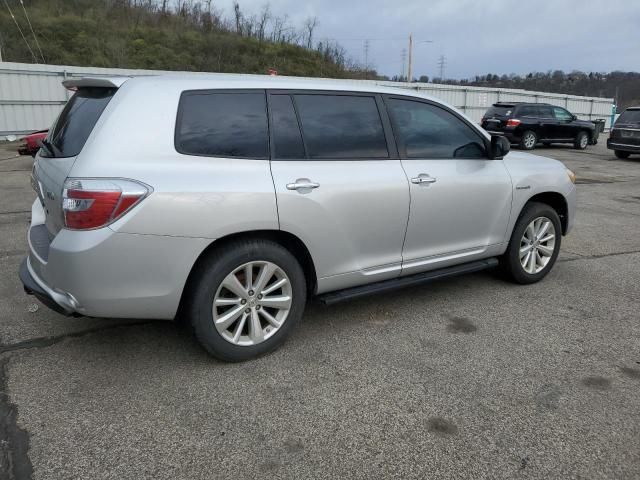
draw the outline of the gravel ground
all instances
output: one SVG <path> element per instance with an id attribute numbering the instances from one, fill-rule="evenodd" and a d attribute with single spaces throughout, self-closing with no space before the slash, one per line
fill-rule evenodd
<path id="1" fill-rule="evenodd" d="M 560 261 L 544 281 L 528 288 L 505 283 L 489 271 L 329 307 L 311 304 L 301 324 L 282 348 L 267 357 L 237 365 L 220 364 L 207 356 L 187 333 L 171 323 L 63 318 L 23 294 L 16 270 L 27 249 L 25 237 L 33 194 L 29 186 L 30 157 L 11 158 L 9 149 L 0 146 L 0 391 L 0 478 L 73 479 L 326 478 L 594 478 L 640 478 L 640 157 L 619 161 L 601 144 L 582 152 L 566 147 L 540 148 L 535 153 L 560 159 L 578 174 L 579 213 L 574 231 L 564 239 Z"/>

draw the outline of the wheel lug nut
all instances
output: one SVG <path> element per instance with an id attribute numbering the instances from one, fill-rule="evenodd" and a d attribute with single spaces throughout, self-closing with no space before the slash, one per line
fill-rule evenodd
<path id="1" fill-rule="evenodd" d="M 255 308 L 257 309 L 255 310 L 258 310 L 262 307 L 259 305 L 258 304 Z"/>
<path id="2" fill-rule="evenodd" d="M 246 314 L 250 313 L 250 309 L 248 307 L 246 310 L 245 308 L 245 313 L 248 313 Z"/>
<path id="3" fill-rule="evenodd" d="M 249 290 L 248 294 L 251 296 L 255 295 L 254 294 L 254 291 L 253 290 Z"/>
<path id="4" fill-rule="evenodd" d="M 242 299 L 241 302 L 242 305 L 246 304 L 247 301 L 244 299 Z"/>
<path id="5" fill-rule="evenodd" d="M 260 293 L 257 298 L 259 299 L 259 300 L 263 298 L 263 297 Z"/>

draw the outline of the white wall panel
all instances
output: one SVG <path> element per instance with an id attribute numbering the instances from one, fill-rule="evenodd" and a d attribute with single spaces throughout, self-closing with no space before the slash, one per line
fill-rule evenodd
<path id="1" fill-rule="evenodd" d="M 116 75 L 131 76 L 170 73 L 166 71 L 115 69 L 2 62 L 0 66 L 0 137 L 12 133 L 25 133 L 46 128 L 54 121 L 69 95 L 61 84 L 64 78 L 103 75 Z M 585 97 L 510 89 L 458 86 L 418 83 L 409 84 L 398 82 L 350 80 L 355 83 L 373 83 L 403 89 L 416 90 L 441 100 L 460 109 L 474 121 L 479 121 L 487 108 L 498 101 L 509 102 L 519 101 L 548 103 L 563 106 L 581 118 L 589 120 L 604 119 L 609 128 L 613 99 Z"/>

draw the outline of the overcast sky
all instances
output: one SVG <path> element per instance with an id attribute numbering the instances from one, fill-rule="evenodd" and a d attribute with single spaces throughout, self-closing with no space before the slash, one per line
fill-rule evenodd
<path id="1" fill-rule="evenodd" d="M 369 64 L 381 73 L 391 76 L 402 72 L 402 49 L 407 48 L 409 32 L 414 35 L 414 76 L 426 75 L 437 76 L 439 55 L 446 56 L 445 77 L 450 78 L 464 78 L 484 73 L 503 74 L 553 70 L 609 71 L 613 70 L 640 71 L 640 0 L 367 0 L 269 0 L 273 14 L 280 16 L 286 14 L 300 27 L 308 16 L 316 16 L 320 22 L 314 37 L 318 40 L 327 37 L 337 40 L 354 60 L 364 63 L 364 41 L 369 38 Z M 241 9 L 248 14 L 259 12 L 267 0 L 239 0 Z M 231 0 L 223 0 L 216 3 L 228 17 L 232 15 Z M 435 43 L 419 43 L 430 39 Z"/>

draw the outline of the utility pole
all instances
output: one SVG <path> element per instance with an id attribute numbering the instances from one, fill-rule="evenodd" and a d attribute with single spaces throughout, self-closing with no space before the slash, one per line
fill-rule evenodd
<path id="1" fill-rule="evenodd" d="M 402 68 L 401 77 L 405 75 L 406 71 L 405 69 L 407 52 L 403 47 L 401 55 L 402 61 Z"/>
<path id="2" fill-rule="evenodd" d="M 365 70 L 368 70 L 368 64 L 369 45 L 369 41 L 367 38 L 364 43 L 364 64 Z"/>
<path id="3" fill-rule="evenodd" d="M 408 62 L 407 82 L 412 82 L 412 58 L 413 42 L 412 33 L 410 33 L 409 38 Z"/>
<path id="4" fill-rule="evenodd" d="M 446 57 L 442 54 L 439 58 L 438 64 L 439 68 L 440 81 L 443 82 L 444 80 L 444 74 L 446 63 Z"/>
<path id="5" fill-rule="evenodd" d="M 413 76 L 412 60 L 413 56 L 413 37 L 411 32 L 409 38 L 408 62 L 407 82 L 412 82 Z M 417 44 L 426 43 L 433 43 L 433 40 L 423 40 L 416 42 Z M 404 72 L 404 65 L 403 70 Z"/>

